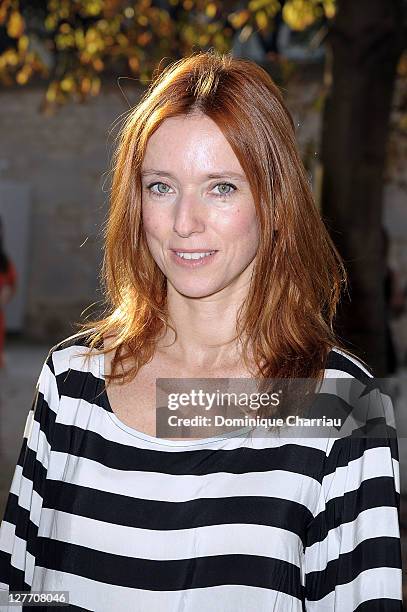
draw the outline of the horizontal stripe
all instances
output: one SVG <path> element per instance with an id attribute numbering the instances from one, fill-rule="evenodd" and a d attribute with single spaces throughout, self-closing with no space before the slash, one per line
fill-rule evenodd
<path id="1" fill-rule="evenodd" d="M 300 552 L 302 548 L 301 540 L 290 531 L 262 525 L 228 523 L 198 527 L 191 529 L 165 530 L 148 530 L 108 523 L 60 511 L 56 512 L 45 508 L 43 512 L 43 519 L 38 535 L 42 537 L 53 537 L 59 541 L 83 546 L 106 553 L 153 560 L 165 560 L 171 550 L 171 559 L 183 559 L 194 555 L 205 556 L 228 554 L 250 554 L 279 559 L 300 566 Z"/>
<path id="2" fill-rule="evenodd" d="M 311 523 L 308 530 L 307 539 L 307 545 L 311 546 L 316 542 L 324 539 L 330 529 L 337 527 L 343 523 L 354 521 L 361 512 L 371 508 L 382 508 L 393 507 L 397 509 L 399 505 L 399 494 L 395 494 L 393 478 L 388 477 L 378 477 L 363 482 L 358 489 L 347 493 L 341 497 L 336 497 L 328 502 L 324 511 L 317 515 Z"/>
<path id="3" fill-rule="evenodd" d="M 362 482 L 377 478 L 391 478 L 394 482 L 394 470 L 392 458 L 388 447 L 378 447 L 368 449 L 361 457 L 352 460 L 345 466 L 338 467 L 336 471 L 325 475 L 322 482 L 322 487 L 325 493 L 325 500 L 328 501 L 336 497 L 342 496 L 348 492 L 354 491 L 360 486 Z"/>
<path id="4" fill-rule="evenodd" d="M 371 371 L 367 370 L 363 364 L 352 356 L 341 350 L 336 347 L 334 347 L 328 355 L 325 367 L 327 370 L 335 369 L 349 374 L 356 378 L 366 380 L 367 377 L 372 377 L 373 375 Z"/>
<path id="5" fill-rule="evenodd" d="M 1 549 L 12 557 L 12 564 L 19 569 L 24 570 L 26 559 L 26 540 L 17 536 L 15 532 L 15 526 L 5 521 L 2 530 L 2 538 L 4 545 Z M 11 541 L 12 546 L 9 545 Z"/>
<path id="6" fill-rule="evenodd" d="M 88 362 L 84 361 L 87 354 L 88 354 L 90 349 L 84 344 L 76 343 L 71 345 L 61 346 L 58 350 L 54 350 L 52 355 L 54 367 L 54 372 L 57 379 L 59 378 L 61 374 L 66 373 L 71 369 L 80 371 L 85 370 L 97 377 L 99 373 L 99 364 L 94 354 Z"/>
<path id="7" fill-rule="evenodd" d="M 26 549 L 26 541 L 16 536 L 13 543 L 13 549 L 11 553 L 11 564 L 16 568 L 20 570 L 25 572 L 26 568 L 27 558 L 31 556 L 31 565 L 33 565 L 33 560 L 32 556 Z"/>
<path id="8" fill-rule="evenodd" d="M 9 591 L 26 591 L 30 590 L 30 585 L 25 582 L 25 573 L 20 569 L 13 566 L 11 562 L 11 555 L 1 550 L 0 551 L 0 573 L 1 579 L 0 583 L 9 586 Z M 3 580 L 6 579 L 6 582 Z"/>
<path id="9" fill-rule="evenodd" d="M 355 612 L 403 612 L 403 602 L 399 600 L 392 599 L 386 598 L 381 598 L 379 599 L 371 599 L 359 605 L 355 610 Z"/>
<path id="10" fill-rule="evenodd" d="M 132 470 L 132 466 L 138 466 L 138 471 L 155 472 L 171 475 L 207 475 L 223 472 L 231 474 L 241 474 L 249 472 L 262 472 L 281 471 L 281 466 L 284 465 L 284 471 L 303 475 L 319 481 L 323 452 L 316 449 L 303 447 L 288 443 L 280 447 L 263 449 L 239 448 L 228 450 L 219 449 L 216 453 L 204 448 L 197 450 L 180 451 L 169 456 L 165 451 L 138 448 L 104 439 L 98 433 L 75 426 L 56 423 L 53 444 L 53 452 L 65 453 L 95 461 L 111 469 L 127 471 Z M 186 454 L 182 462 L 182 453 Z"/>
<path id="11" fill-rule="evenodd" d="M 18 505 L 18 498 L 11 494 L 9 497 L 2 525 L 2 533 L 0 539 L 0 549 L 11 553 L 14 542 L 14 536 L 25 540 L 27 551 L 34 555 L 36 550 L 34 550 L 38 531 L 38 526 L 30 518 L 29 511 L 25 510 Z"/>
<path id="12" fill-rule="evenodd" d="M 48 464 L 50 449 L 50 444 L 43 429 L 41 429 L 37 420 L 33 418 L 30 436 L 27 440 L 25 454 L 23 458 L 24 464 L 24 475 L 32 478 L 33 473 L 37 470 L 45 474 L 48 468 Z"/>
<path id="13" fill-rule="evenodd" d="M 56 405 L 52 403 L 53 400 L 49 398 L 40 391 L 39 392 L 33 409 L 34 413 L 33 416 L 34 422 L 38 424 L 40 429 L 46 436 L 48 440 L 54 428 L 56 415 Z M 33 435 L 29 432 L 30 437 Z"/>
<path id="14" fill-rule="evenodd" d="M 221 610 L 221 612 L 241 612 L 273 610 L 271 602 L 278 602 L 276 610 L 286 610 L 292 612 L 301 612 L 303 608 L 299 599 L 279 591 L 242 585 L 225 584 L 207 588 L 196 588 L 187 590 L 169 591 L 155 591 L 125 587 L 92 580 L 72 573 L 58 572 L 38 567 L 36 578 L 33 588 L 44 584 L 44 588 L 48 590 L 58 589 L 70 591 L 70 601 L 82 609 L 101 610 L 101 602 L 103 602 L 103 609 L 107 611 L 131 610 L 131 612 L 166 612 L 180 610 L 195 612 Z"/>
<path id="15" fill-rule="evenodd" d="M 37 561 L 40 566 L 60 571 L 75 573 L 88 578 L 121 586 L 151 590 L 174 590 L 202 588 L 224 584 L 238 584 L 278 590 L 298 598 L 302 596 L 300 584 L 300 572 L 298 567 L 279 560 L 253 555 L 217 555 L 206 557 L 161 561 L 132 558 L 119 555 L 113 555 L 42 537 L 40 551 Z"/>
<path id="16" fill-rule="evenodd" d="M 333 529 L 330 529 L 325 539 L 316 542 L 312 546 L 308 546 L 306 550 L 306 561 L 307 573 L 315 571 L 319 571 L 323 570 L 328 562 L 335 559 L 341 554 L 350 552 L 363 541 L 372 538 L 385 536 L 386 537 L 400 538 L 400 532 L 397 519 L 397 508 L 379 507 L 369 509 L 359 513 L 355 520 L 348 522 L 341 522 L 339 526 Z"/>
<path id="17" fill-rule="evenodd" d="M 353 611 L 357 609 L 362 603 L 377 599 L 391 599 L 402 601 L 402 572 L 401 568 L 394 568 L 380 567 L 361 572 L 354 580 L 345 584 L 337 584 L 334 591 L 333 591 L 318 601 L 306 600 L 306 606 L 307 612 L 317 612 L 328 610 Z"/>
<path id="18" fill-rule="evenodd" d="M 368 436 L 358 437 L 363 432 L 356 419 L 351 439 L 289 437 L 258 427 L 244 435 L 181 442 L 157 440 L 123 424 L 112 410 L 105 388 L 103 355 L 95 354 L 88 360 L 87 336 L 74 335 L 51 349 L 42 368 L 31 410 L 28 417 L 0 533 L 0 584 L 22 590 L 68 590 L 73 595 L 68 610 L 127 610 L 160 612 L 220 609 L 224 612 L 242 612 L 250 609 L 304 611 L 368 609 L 382 600 L 397 604 L 401 596 L 400 505 L 400 480 L 398 447 L 390 404 L 369 412 Z M 358 360 L 335 348 L 328 356 L 325 378 L 357 378 L 355 387 L 373 384 L 372 375 Z M 352 409 L 346 396 L 340 398 L 344 411 Z"/>
<path id="19" fill-rule="evenodd" d="M 304 463 L 310 464 L 309 474 L 321 470 L 321 461 L 325 456 L 328 440 L 327 438 L 303 438 L 281 437 L 263 427 L 254 428 L 247 437 L 233 437 L 223 440 L 221 444 L 217 441 L 213 443 L 206 443 L 200 448 L 193 447 L 186 449 L 180 446 L 168 446 L 161 444 L 155 444 L 153 449 L 151 442 L 134 434 L 135 430 L 126 428 L 123 423 L 123 428 L 117 426 L 117 422 L 105 417 L 113 414 L 109 412 L 106 416 L 107 410 L 83 397 L 80 398 L 80 407 L 78 407 L 78 399 L 63 395 L 58 410 L 58 422 L 55 426 L 74 426 L 100 435 L 104 444 L 106 439 L 133 448 L 136 441 L 136 448 L 143 450 L 149 449 L 160 453 L 164 459 L 163 453 L 177 452 L 175 453 L 204 452 L 209 456 L 212 450 L 232 450 L 240 448 L 246 448 L 252 451 L 261 451 L 291 445 L 295 454 L 311 451 L 305 459 Z M 56 443 L 60 445 L 63 433 L 55 432 Z M 317 469 L 313 465 L 314 461 L 318 461 Z M 302 458 L 298 457 L 298 463 L 302 464 Z M 314 453 L 314 460 L 310 455 Z M 150 453 L 151 458 L 154 453 Z M 304 469 L 300 464 L 300 469 Z"/>
<path id="20" fill-rule="evenodd" d="M 367 421 L 361 420 L 363 424 L 359 427 L 352 428 L 348 433 L 349 437 L 360 439 L 366 438 L 376 440 L 381 439 L 390 441 L 392 440 L 397 441 L 397 431 L 395 425 L 394 412 L 388 416 L 384 415 L 376 418 L 369 418 Z M 389 418 L 392 421 L 389 423 Z"/>
<path id="21" fill-rule="evenodd" d="M 90 403 L 95 404 L 106 409 L 105 402 L 102 396 L 105 392 L 103 381 L 99 378 L 97 378 L 90 372 L 83 372 L 72 369 L 67 372 L 63 372 L 56 377 L 58 387 L 60 391 L 61 398 L 64 396 L 74 399 L 82 399 Z"/>
<path id="22" fill-rule="evenodd" d="M 284 529 L 304 538 L 304 527 L 310 515 L 304 506 L 279 498 L 252 497 L 208 498 L 175 503 L 118 496 L 101 491 L 57 481 L 50 481 L 44 501 L 44 508 L 46 507 L 114 524 L 143 529 L 160 530 L 170 530 L 191 529 L 210 525 L 233 524 L 251 524 L 264 525 Z"/>
<path id="23" fill-rule="evenodd" d="M 61 463 L 65 465 L 64 482 L 93 489 L 96 481 L 98 485 L 97 490 L 119 495 L 134 496 L 146 500 L 173 502 L 181 502 L 204 498 L 251 497 L 276 497 L 304 505 L 311 513 L 314 499 L 319 495 L 319 485 L 315 480 L 289 472 L 278 470 L 263 473 L 251 472 L 243 474 L 227 474 L 222 472 L 198 476 L 192 475 L 170 475 L 156 472 L 122 471 L 109 468 L 87 459 L 68 456 L 60 454 Z M 55 467 L 55 460 L 50 464 L 47 480 L 59 480 L 60 466 Z M 54 469 L 57 477 L 54 479 Z"/>
<path id="24" fill-rule="evenodd" d="M 52 358 L 51 358 L 45 362 L 42 368 L 37 382 L 36 389 L 41 396 L 38 400 L 34 394 L 33 404 L 32 408 L 37 403 L 41 403 L 42 399 L 44 399 L 56 414 L 58 408 L 59 398 L 60 397 L 56 379 L 52 362 Z"/>
<path id="25" fill-rule="evenodd" d="M 378 537 L 376 538 L 370 538 L 362 542 L 350 553 L 341 554 L 339 558 L 328 562 L 324 570 L 316 572 L 311 572 L 306 575 L 307 593 L 307 597 L 314 600 L 323 599 L 329 592 L 334 590 L 336 585 L 348 583 L 355 579 L 362 571 L 379 568 L 383 571 L 384 568 L 401 568 L 401 561 L 400 542 L 398 538 L 384 537 Z M 312 592 L 312 598 L 308 595 Z"/>
<path id="26" fill-rule="evenodd" d="M 390 452 L 391 457 L 396 460 L 399 460 L 398 443 L 394 438 L 343 438 L 334 441 L 325 462 L 324 471 L 325 475 L 329 475 L 339 468 L 346 466 L 351 462 L 361 458 L 366 451 L 373 449 L 378 449 L 382 448 L 386 452 Z"/>
<path id="27" fill-rule="evenodd" d="M 10 494 L 18 497 L 18 506 L 30 511 L 31 517 L 38 526 L 41 508 L 42 498 L 42 479 L 45 477 L 43 472 L 39 473 L 39 469 L 36 474 L 34 480 L 25 477 L 24 472 L 28 465 L 26 462 L 22 470 L 20 466 L 16 467 L 10 490 Z M 42 466 L 38 461 L 37 466 Z"/>

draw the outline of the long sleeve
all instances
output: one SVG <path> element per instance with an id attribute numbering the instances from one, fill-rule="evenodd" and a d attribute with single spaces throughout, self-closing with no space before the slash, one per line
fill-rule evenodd
<path id="1" fill-rule="evenodd" d="M 37 533 L 42 507 L 50 454 L 50 447 L 59 401 L 59 395 L 53 365 L 51 349 L 42 367 L 36 387 L 32 405 L 27 416 L 21 449 L 13 477 L 3 519 L 0 528 L 0 589 L 7 591 L 29 591 L 32 584 L 38 546 Z"/>
<path id="2" fill-rule="evenodd" d="M 304 552 L 305 566 L 305 592 L 306 610 L 312 612 L 344 611 L 349 612 L 393 612 L 402 610 L 402 576 L 400 531 L 399 526 L 400 500 L 399 460 L 397 438 L 346 437 L 329 441 L 321 485 L 321 492 L 318 509 L 308 528 Z"/>

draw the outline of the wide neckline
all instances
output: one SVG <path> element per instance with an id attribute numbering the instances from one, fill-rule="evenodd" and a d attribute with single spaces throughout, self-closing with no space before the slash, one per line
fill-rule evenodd
<path id="1" fill-rule="evenodd" d="M 105 377 L 105 354 L 101 352 L 98 356 L 99 362 L 99 375 L 102 382 L 102 389 L 101 398 L 109 416 L 115 425 L 133 436 L 156 445 L 178 447 L 187 447 L 203 445 L 214 443 L 224 440 L 240 436 L 247 433 L 254 428 L 251 426 L 247 426 L 222 435 L 199 439 L 191 439 L 190 441 L 174 440 L 169 440 L 149 435 L 134 428 L 121 421 L 114 411 L 110 402 L 107 391 Z"/>

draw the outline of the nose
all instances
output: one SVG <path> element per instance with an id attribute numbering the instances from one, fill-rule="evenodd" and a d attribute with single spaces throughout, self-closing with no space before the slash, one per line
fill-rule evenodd
<path id="1" fill-rule="evenodd" d="M 203 204 L 198 201 L 192 194 L 181 196 L 174 209 L 174 218 L 173 229 L 180 237 L 186 237 L 195 232 L 202 233 L 205 229 L 204 213 L 202 208 Z"/>

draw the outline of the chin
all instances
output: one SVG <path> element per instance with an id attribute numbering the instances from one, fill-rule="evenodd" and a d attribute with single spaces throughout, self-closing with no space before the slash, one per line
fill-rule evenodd
<path id="1" fill-rule="evenodd" d="M 191 298 L 202 298 L 207 297 L 216 293 L 222 289 L 222 286 L 217 287 L 212 284 L 207 286 L 199 285 L 190 285 L 183 283 L 174 283 L 175 282 L 168 281 L 178 293 L 186 297 Z"/>

